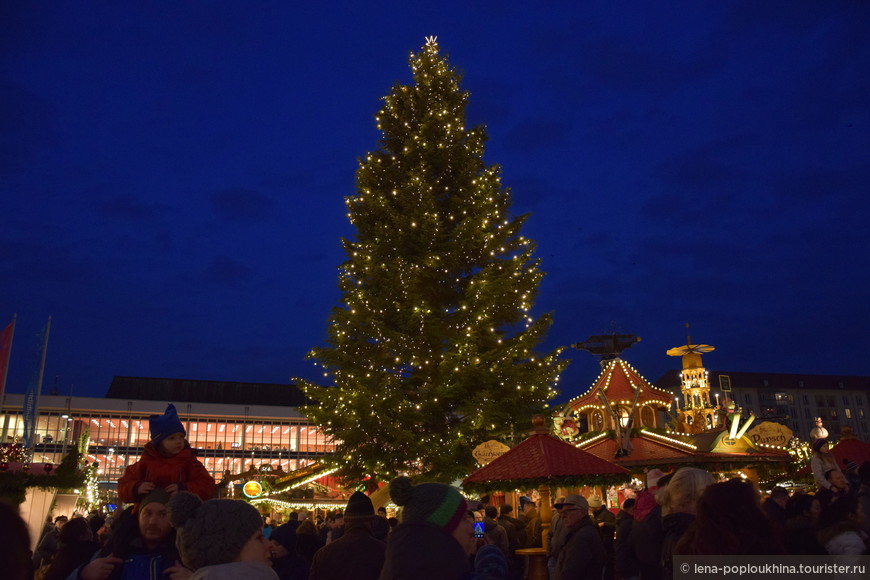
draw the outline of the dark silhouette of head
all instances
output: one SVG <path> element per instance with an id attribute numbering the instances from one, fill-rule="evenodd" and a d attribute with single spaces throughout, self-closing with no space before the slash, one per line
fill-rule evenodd
<path id="1" fill-rule="evenodd" d="M 737 554 L 778 554 L 784 552 L 772 532 L 772 526 L 761 509 L 758 492 L 751 482 L 736 478 L 725 482 L 712 484 L 705 489 L 698 501 L 696 517 L 680 542 L 675 553 L 688 554 L 732 555 Z"/>

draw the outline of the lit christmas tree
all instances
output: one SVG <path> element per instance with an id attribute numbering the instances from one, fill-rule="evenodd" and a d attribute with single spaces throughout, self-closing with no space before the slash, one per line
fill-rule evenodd
<path id="1" fill-rule="evenodd" d="M 311 351 L 335 386 L 323 388 L 300 380 L 308 396 L 321 403 L 305 408 L 306 414 L 339 442 L 334 457 L 340 475 L 355 481 L 369 476 L 384 481 L 402 472 L 445 481 L 466 475 L 475 467 L 471 452 L 480 443 L 493 438 L 509 443 L 525 438 L 532 417 L 556 394 L 553 388 L 568 361 L 558 360 L 561 348 L 541 356 L 533 351 L 552 322 L 549 315 L 534 318 L 529 314 L 542 276 L 532 242 L 519 234 L 526 216 L 510 216 L 510 191 L 500 184 L 500 167 L 483 163 L 485 129 L 464 127 L 468 93 L 459 88 L 460 74 L 440 55 L 435 38 L 429 38 L 419 54 L 411 54 L 412 85 L 395 85 L 375 119 L 382 134 L 377 150 L 366 155 L 357 172 L 357 194 L 346 199 L 349 218 L 357 233 L 355 240 L 342 240 L 348 258 L 339 271 L 343 306 L 333 310 L 328 330 L 328 346 Z"/>

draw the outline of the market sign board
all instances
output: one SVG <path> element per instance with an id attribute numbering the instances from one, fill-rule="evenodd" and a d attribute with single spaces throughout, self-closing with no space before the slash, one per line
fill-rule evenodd
<path id="1" fill-rule="evenodd" d="M 477 460 L 480 465 L 486 465 L 511 449 L 508 446 L 496 440 L 491 440 L 478 445 L 472 452 L 473 457 Z"/>
<path id="2" fill-rule="evenodd" d="M 246 482 L 243 486 L 242 491 L 245 496 L 249 498 L 256 498 L 263 494 L 263 490 L 262 485 L 258 482 L 253 480 Z"/>
<path id="3" fill-rule="evenodd" d="M 755 451 L 750 441 L 746 435 L 738 438 L 730 438 L 728 431 L 724 431 L 716 437 L 710 453 L 749 453 Z"/>
<path id="4" fill-rule="evenodd" d="M 747 432 L 747 437 L 755 444 L 773 445 L 778 446 L 785 447 L 793 436 L 793 432 L 787 427 L 778 423 L 767 421 L 759 424 Z"/>

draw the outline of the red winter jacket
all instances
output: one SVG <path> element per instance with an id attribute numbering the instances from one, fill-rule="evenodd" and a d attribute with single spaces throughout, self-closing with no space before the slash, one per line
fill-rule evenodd
<path id="1" fill-rule="evenodd" d="M 173 457 L 163 457 L 150 441 L 145 445 L 143 454 L 139 461 L 127 467 L 124 474 L 118 481 L 118 493 L 120 500 L 126 503 L 138 502 L 141 498 L 135 491 L 139 483 L 150 482 L 160 489 L 176 483 L 181 490 L 186 490 L 205 500 L 212 499 L 214 491 L 214 480 L 202 464 L 194 455 L 189 445 Z"/>

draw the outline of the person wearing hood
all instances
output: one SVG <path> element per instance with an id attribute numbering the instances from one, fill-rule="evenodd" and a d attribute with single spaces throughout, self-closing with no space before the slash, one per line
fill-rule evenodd
<path id="1" fill-rule="evenodd" d="M 151 416 L 149 422 L 151 440 L 145 446 L 141 458 L 135 463 L 127 467 L 123 475 L 119 480 L 117 489 L 119 498 L 124 503 L 138 503 L 142 498 L 155 489 L 161 488 L 172 494 L 178 491 L 189 491 L 206 501 L 214 496 L 214 479 L 196 457 L 186 439 L 186 432 L 178 416 L 175 406 L 169 403 L 164 414 Z"/>
<path id="2" fill-rule="evenodd" d="M 319 549 L 315 554 L 311 566 L 309 580 L 377 580 L 383 567 L 387 544 L 373 537 L 372 528 L 375 512 L 370 498 L 358 490 L 349 498 L 344 514 L 344 532 L 341 537 Z"/>

